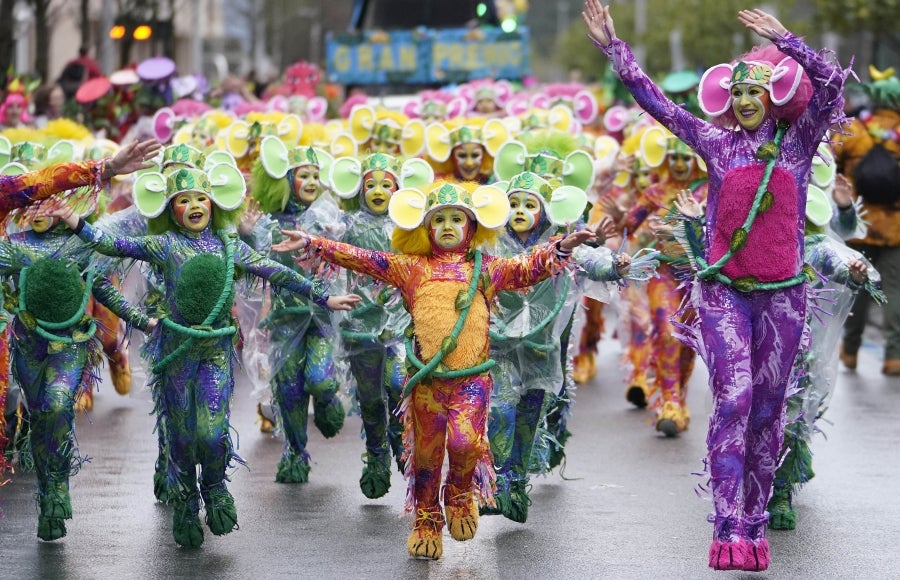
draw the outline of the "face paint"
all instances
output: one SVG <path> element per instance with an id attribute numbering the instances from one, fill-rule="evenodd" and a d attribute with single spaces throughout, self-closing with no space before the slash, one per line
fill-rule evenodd
<path id="1" fill-rule="evenodd" d="M 498 107 L 493 99 L 489 98 L 483 98 L 476 101 L 475 107 L 475 111 L 482 114 L 491 114 L 497 112 Z"/>
<path id="2" fill-rule="evenodd" d="M 207 194 L 198 192 L 185 192 L 177 195 L 172 200 L 174 216 L 178 224 L 190 231 L 195 232 L 203 231 L 209 223 L 211 216 L 212 207 L 210 198 Z"/>
<path id="3" fill-rule="evenodd" d="M 459 208 L 448 207 L 436 211 L 432 216 L 429 223 L 430 238 L 433 243 L 446 250 L 454 250 L 467 239 L 471 222 L 468 215 Z"/>
<path id="4" fill-rule="evenodd" d="M 540 221 L 543 209 L 540 201 L 535 194 L 522 191 L 511 193 L 508 198 L 511 210 L 510 217 L 508 222 L 515 233 L 530 233 L 537 225 Z"/>
<path id="5" fill-rule="evenodd" d="M 640 161 L 636 161 L 633 180 L 635 188 L 640 192 L 644 191 L 652 183 L 652 172 L 650 167 Z"/>
<path id="6" fill-rule="evenodd" d="M 367 209 L 372 213 L 376 215 L 382 215 L 386 213 L 388 209 L 388 204 L 393 193 L 397 191 L 398 187 L 394 176 L 383 170 L 373 170 L 364 175 L 362 190 L 364 195 L 364 202 Z"/>
<path id="7" fill-rule="evenodd" d="M 298 201 L 304 205 L 309 205 L 317 199 L 322 191 L 319 168 L 313 165 L 303 165 L 294 169 L 294 179 L 295 193 Z"/>
<path id="8" fill-rule="evenodd" d="M 42 233 L 52 228 L 58 222 L 58 218 L 47 216 L 37 216 L 31 219 L 31 229 L 36 233 Z"/>
<path id="9" fill-rule="evenodd" d="M 733 112 L 739 123 L 745 129 L 752 130 L 758 127 L 768 114 L 771 102 L 769 92 L 761 86 L 743 83 L 739 83 L 731 86 L 732 108 Z"/>
<path id="10" fill-rule="evenodd" d="M 476 143 L 465 143 L 454 148 L 452 157 L 454 169 L 456 174 L 460 179 L 468 181 L 474 181 L 478 179 L 481 169 L 484 153 L 483 145 Z"/>
<path id="11" fill-rule="evenodd" d="M 694 165 L 694 157 L 691 153 L 683 151 L 676 151 L 668 154 L 668 163 L 669 173 L 673 180 L 680 182 L 687 181 L 693 171 Z"/>

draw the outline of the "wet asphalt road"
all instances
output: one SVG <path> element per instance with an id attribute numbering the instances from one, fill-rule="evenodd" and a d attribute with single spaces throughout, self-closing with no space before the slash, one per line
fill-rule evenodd
<path id="1" fill-rule="evenodd" d="M 408 522 L 400 517 L 405 491 L 403 479 L 395 472 L 388 496 L 368 501 L 357 488 L 363 450 L 358 417 L 349 417 L 343 431 L 331 441 L 312 431 L 309 449 L 313 457 L 311 482 L 299 486 L 273 483 L 282 443 L 254 426 L 255 406 L 245 382 L 240 382 L 232 406 L 240 453 L 251 469 L 238 468 L 230 486 L 238 507 L 240 530 L 219 538 L 206 531 L 206 542 L 199 550 L 178 549 L 171 536 L 171 509 L 154 502 L 151 479 L 156 452 L 149 393 L 138 386 L 130 396 L 120 398 L 106 380 L 89 418 L 80 415 L 76 429 L 81 450 L 93 458 L 72 481 L 73 520 L 67 521 L 68 537 L 46 543 L 37 539 L 33 475 L 20 473 L 0 491 L 0 578 L 388 578 L 392 579 L 599 578 L 897 578 L 900 556 L 895 548 L 900 537 L 900 380 L 881 376 L 880 348 L 870 341 L 863 347 L 858 373 L 842 371 L 827 418 L 833 423 L 814 443 L 816 478 L 797 496 L 798 530 L 770 533 L 773 563 L 768 573 L 712 572 L 705 561 L 712 527 L 705 521 L 711 505 L 694 493 L 705 450 L 705 426 L 711 406 L 704 367 L 699 363 L 689 389 L 692 429 L 675 439 L 664 439 L 651 430 L 651 413 L 633 409 L 623 398 L 618 344 L 609 340 L 602 342 L 598 378 L 577 391 L 565 472 L 534 479 L 529 520 L 524 526 L 496 516 L 482 518 L 476 539 L 459 544 L 444 533 L 444 557 L 436 562 L 409 559 L 405 548 Z"/>

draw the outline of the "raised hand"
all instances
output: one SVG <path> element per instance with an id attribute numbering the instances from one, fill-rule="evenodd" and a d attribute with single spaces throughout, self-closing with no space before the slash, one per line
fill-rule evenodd
<path id="1" fill-rule="evenodd" d="M 328 308 L 332 310 L 340 310 L 347 311 L 351 310 L 357 306 L 361 300 L 361 297 L 355 294 L 347 294 L 349 295 L 330 296 L 327 301 Z"/>
<path id="2" fill-rule="evenodd" d="M 849 275 L 855 284 L 863 284 L 868 277 L 868 269 L 866 264 L 862 261 L 857 259 L 853 259 L 848 263 L 849 271 Z"/>
<path id="3" fill-rule="evenodd" d="M 287 239 L 273 245 L 271 249 L 277 252 L 287 252 L 305 249 L 310 244 L 311 238 L 306 232 L 298 230 L 281 230 L 281 232 Z"/>
<path id="4" fill-rule="evenodd" d="M 744 26 L 758 35 L 769 40 L 774 40 L 787 34 L 787 29 L 773 16 L 757 8 L 752 10 L 741 10 L 738 14 L 738 19 Z"/>
<path id="5" fill-rule="evenodd" d="M 689 190 L 681 190 L 677 195 L 674 204 L 675 208 L 683 215 L 689 218 L 700 218 L 703 214 L 703 209 L 701 205 L 693 196 Z"/>
<path id="6" fill-rule="evenodd" d="M 108 161 L 106 169 L 108 175 L 104 175 L 105 178 L 110 178 L 116 175 L 125 175 L 141 169 L 152 167 L 153 163 L 150 160 L 156 155 L 162 145 L 157 140 L 147 140 L 142 142 L 135 141 L 121 148 L 115 156 Z"/>
<path id="7" fill-rule="evenodd" d="M 242 215 L 238 227 L 239 233 L 243 236 L 248 236 L 252 233 L 253 229 L 263 215 L 259 208 L 260 208 L 259 202 L 252 198 L 249 201 L 246 209 Z"/>
<path id="8" fill-rule="evenodd" d="M 602 218 L 598 225 L 593 229 L 599 246 L 605 244 L 608 239 L 615 237 L 617 237 L 617 233 L 615 223 L 611 217 L 607 216 Z"/>
<path id="9" fill-rule="evenodd" d="M 629 270 L 631 265 L 632 259 L 630 255 L 624 253 L 620 253 L 615 255 L 615 266 L 617 274 L 621 277 L 623 277 L 627 274 Z"/>
<path id="10" fill-rule="evenodd" d="M 581 15 L 588 28 L 588 32 L 589 36 L 602 46 L 607 46 L 617 38 L 615 33 L 613 20 L 610 14 L 608 6 L 604 7 L 599 0 L 585 0 L 584 6 L 584 10 Z"/>
<path id="11" fill-rule="evenodd" d="M 580 245 L 595 238 L 595 233 L 586 229 L 574 232 L 567 235 L 559 242 L 560 247 L 565 250 L 571 250 Z"/>
<path id="12" fill-rule="evenodd" d="M 838 208 L 847 209 L 853 202 L 853 198 L 852 194 L 853 190 L 853 186 L 845 176 L 839 173 L 835 177 L 834 185 L 833 189 L 832 196 Z"/>
<path id="13" fill-rule="evenodd" d="M 40 203 L 40 212 L 49 217 L 54 217 L 58 218 L 65 223 L 72 229 L 76 228 L 78 224 L 78 219 L 73 210 L 64 200 L 59 197 L 51 197 Z"/>

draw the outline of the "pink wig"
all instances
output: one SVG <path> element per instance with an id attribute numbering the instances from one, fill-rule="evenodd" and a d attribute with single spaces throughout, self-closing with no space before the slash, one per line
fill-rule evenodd
<path id="1" fill-rule="evenodd" d="M 793 97 L 785 104 L 777 106 L 772 103 L 769 114 L 776 119 L 784 119 L 790 122 L 796 121 L 807 107 L 813 93 L 812 85 L 808 76 L 804 70 L 799 84 Z M 733 64 L 742 61 L 752 61 L 768 63 L 774 68 L 777 64 L 788 57 L 773 45 L 757 46 L 733 61 Z M 730 106 L 724 113 L 712 119 L 714 123 L 721 126 L 732 127 L 738 126 L 738 122 Z"/>
<path id="2" fill-rule="evenodd" d="M 7 125 L 7 119 L 6 114 L 7 108 L 10 104 L 17 103 L 21 105 L 22 109 L 21 122 L 26 123 L 32 121 L 27 111 L 27 101 L 21 93 L 14 92 L 9 94 L 0 106 L 0 124 Z"/>

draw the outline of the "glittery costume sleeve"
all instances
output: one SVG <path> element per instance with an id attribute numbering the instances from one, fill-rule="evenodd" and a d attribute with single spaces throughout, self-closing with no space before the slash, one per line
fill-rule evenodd
<path id="1" fill-rule="evenodd" d="M 603 47 L 595 43 L 608 57 L 614 69 L 639 105 L 649 114 L 671 131 L 702 157 L 707 160 L 717 148 L 717 141 L 724 137 L 726 131 L 696 117 L 667 98 L 662 92 L 640 68 L 628 44 L 620 39 L 615 39 L 609 46 Z"/>
<path id="2" fill-rule="evenodd" d="M 485 262 L 493 286 L 495 291 L 509 290 L 529 287 L 561 271 L 571 256 L 571 252 L 560 249 L 557 245 L 559 239 L 554 239 L 543 245 L 536 247 L 532 253 L 511 258 L 499 258 L 487 255 Z"/>
<path id="3" fill-rule="evenodd" d="M 322 259 L 358 273 L 365 274 L 384 282 L 402 289 L 409 286 L 409 267 L 415 261 L 415 257 L 395 254 L 381 251 L 363 249 L 352 245 L 312 236 L 310 243 L 310 247 L 315 250 Z"/>
<path id="4" fill-rule="evenodd" d="M 95 280 L 92 293 L 97 300 L 120 318 L 127 321 L 131 325 L 145 332 L 147 331 L 149 324 L 149 318 L 137 308 L 133 306 L 109 280 L 107 277 L 102 277 Z"/>
<path id="5" fill-rule="evenodd" d="M 46 198 L 56 193 L 83 186 L 100 183 L 103 161 L 85 161 L 85 162 L 57 164 L 41 170 L 14 176 L 0 176 L 0 215 L 4 215 L 13 210 Z"/>
<path id="6" fill-rule="evenodd" d="M 238 241 L 236 256 L 236 261 L 245 267 L 247 271 L 255 276 L 265 279 L 277 286 L 311 299 L 321 306 L 327 307 L 328 296 L 318 280 L 311 280 L 288 268 L 258 253 L 242 241 Z"/>
<path id="7" fill-rule="evenodd" d="M 85 222 L 77 235 L 93 249 L 100 254 L 117 257 L 126 257 L 148 262 L 161 267 L 165 262 L 168 254 L 168 238 L 164 235 L 133 237 L 116 237 L 106 234 L 100 229 L 92 226 Z"/>

